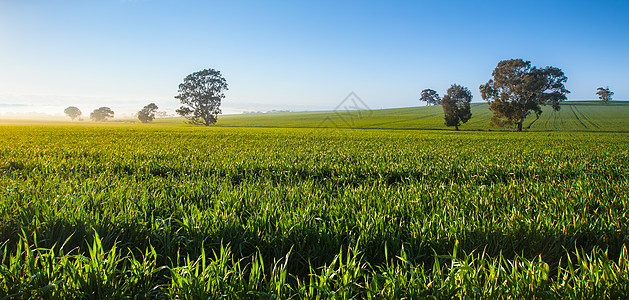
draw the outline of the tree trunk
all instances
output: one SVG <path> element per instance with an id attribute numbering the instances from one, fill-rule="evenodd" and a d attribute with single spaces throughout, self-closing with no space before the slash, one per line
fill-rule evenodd
<path id="1" fill-rule="evenodd" d="M 522 128 L 523 124 L 524 121 L 526 116 L 526 112 L 523 112 L 521 117 L 518 123 L 517 124 L 517 132 L 522 132 Z"/>
<path id="2" fill-rule="evenodd" d="M 455 131 L 459 131 L 458 125 L 455 125 Z"/>

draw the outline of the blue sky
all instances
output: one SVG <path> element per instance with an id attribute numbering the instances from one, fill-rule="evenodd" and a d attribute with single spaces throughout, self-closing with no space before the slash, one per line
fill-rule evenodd
<path id="1" fill-rule="evenodd" d="M 68 104 L 78 106 L 85 114 L 100 106 L 109 106 L 119 114 L 132 112 L 153 101 L 165 111 L 177 108 L 177 86 L 187 74 L 207 68 L 214 68 L 222 72 L 230 87 L 222 107 L 226 113 L 270 109 L 315 110 L 332 109 L 353 90 L 371 109 L 423 105 L 418 100 L 420 91 L 425 88 L 435 89 L 442 95 L 450 85 L 456 83 L 468 87 L 473 93 L 475 101 L 482 101 L 477 87 L 490 79 L 492 70 L 501 59 L 522 58 L 541 68 L 550 65 L 561 68 L 568 77 L 569 100 L 594 99 L 597 86 L 608 86 L 615 92 L 614 99 L 629 99 L 628 73 L 629 65 L 629 1 L 286 1 L 269 1 L 105 0 L 101 1 L 17 0 L 0 0 L 0 113 L 36 111 L 59 115 Z"/>

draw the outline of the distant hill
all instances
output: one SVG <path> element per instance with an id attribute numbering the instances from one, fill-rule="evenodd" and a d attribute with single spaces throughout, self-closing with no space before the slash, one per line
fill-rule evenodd
<path id="1" fill-rule="evenodd" d="M 339 111 L 276 113 L 232 115 L 219 116 L 217 126 L 230 127 L 253 127 L 312 128 L 318 127 L 335 128 L 395 129 L 424 130 L 452 130 L 444 125 L 442 106 L 432 106 L 430 107 L 418 107 L 372 110 L 368 111 Z M 629 102 L 615 101 L 604 104 L 599 101 L 572 101 L 562 103 L 560 112 L 555 112 L 549 107 L 544 107 L 544 111 L 540 118 L 531 126 L 530 131 L 610 131 L 629 132 Z M 463 130 L 511 130 L 511 128 L 496 128 L 489 125 L 491 114 L 486 103 L 472 103 L 472 117 L 470 121 L 459 128 Z M 531 115 L 525 120 L 524 128 L 535 120 L 535 116 Z"/>

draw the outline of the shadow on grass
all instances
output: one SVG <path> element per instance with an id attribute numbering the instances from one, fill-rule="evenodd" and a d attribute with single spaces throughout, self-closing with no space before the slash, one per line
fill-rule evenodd
<path id="1" fill-rule="evenodd" d="M 116 224 L 106 221 L 96 224 L 88 224 L 80 221 L 70 222 L 61 219 L 45 223 L 35 231 L 38 247 L 49 248 L 55 247 L 57 254 L 62 245 L 64 253 L 87 255 L 88 247 L 94 242 L 94 231 L 101 237 L 103 247 L 107 252 L 115 244 L 121 254 L 139 257 L 151 245 L 158 254 L 157 261 L 158 265 L 174 266 L 183 265 L 186 258 L 197 259 L 204 248 L 207 253 L 219 252 L 222 246 L 230 245 L 235 259 L 247 262 L 256 255 L 260 255 L 271 271 L 274 262 L 283 258 L 290 252 L 287 272 L 303 278 L 309 274 L 311 267 L 315 269 L 330 264 L 337 254 L 356 247 L 365 261 L 374 266 L 386 264 L 387 248 L 389 260 L 403 249 L 411 262 L 429 267 L 434 261 L 434 254 L 447 255 L 451 253 L 456 242 L 464 253 L 482 253 L 494 257 L 501 255 L 508 260 L 520 256 L 531 260 L 539 256 L 555 270 L 561 261 L 565 265 L 567 256 L 576 250 L 589 252 L 596 248 L 606 250 L 610 259 L 617 260 L 623 246 L 629 246 L 629 234 L 627 230 L 617 231 L 583 230 L 571 235 L 562 234 L 524 231 L 504 232 L 476 230 L 455 234 L 456 238 L 432 240 L 383 232 L 368 236 L 351 230 L 338 232 L 324 230 L 325 226 L 304 226 L 286 233 L 280 232 L 264 232 L 261 228 L 273 228 L 273 224 L 262 223 L 256 228 L 247 228 L 234 224 L 210 230 L 186 227 L 182 222 L 172 219 L 156 220 L 151 224 L 141 224 L 130 222 Z M 14 251 L 17 240 L 3 236 L 0 243 L 8 242 L 10 251 Z M 34 242 L 33 235 L 27 235 L 30 242 Z"/>

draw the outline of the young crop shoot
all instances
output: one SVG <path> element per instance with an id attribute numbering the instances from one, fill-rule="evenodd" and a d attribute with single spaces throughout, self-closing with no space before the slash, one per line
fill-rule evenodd
<path id="1" fill-rule="evenodd" d="M 465 87 L 455 84 L 453 84 L 448 90 L 441 103 L 444 111 L 445 125 L 448 126 L 454 126 L 457 131 L 459 130 L 458 126 L 468 121 L 472 116 L 470 107 L 470 103 L 472 98 L 472 93 Z"/>
<path id="2" fill-rule="evenodd" d="M 179 93 L 175 98 L 180 100 L 183 105 L 176 112 L 189 120 L 191 124 L 196 124 L 208 126 L 217 122 L 217 115 L 221 113 L 220 106 L 222 100 L 225 96 L 223 92 L 229 89 L 226 81 L 218 70 L 210 69 L 206 69 L 189 75 L 185 78 L 183 83 L 179 85 Z"/>
<path id="3" fill-rule="evenodd" d="M 410 130 L 344 130 L 216 127 L 210 132 L 200 132 L 175 123 L 167 127 L 132 124 L 82 126 L 37 124 L 4 125 L 0 131 L 0 299 L 247 299 L 252 297 L 283 299 L 593 299 L 626 299 L 629 292 L 628 207 L 629 124 L 619 133 L 617 123 L 604 123 L 609 117 L 595 112 L 589 120 L 600 124 L 605 132 L 569 131 L 510 134 L 421 132 Z M 446 95 L 445 108 L 453 98 L 466 105 L 472 97 L 468 90 L 455 84 Z M 629 112 L 629 104 L 619 103 L 613 110 L 625 113 Z M 612 110 L 609 106 L 589 107 L 597 112 Z"/>
<path id="4" fill-rule="evenodd" d="M 550 66 L 543 68 L 532 66 L 530 61 L 525 61 L 521 59 L 512 59 L 499 62 L 492 74 L 493 78 L 486 83 L 480 86 L 481 97 L 488 102 L 493 113 L 490 124 L 501 127 L 507 125 L 516 125 L 517 131 L 522 132 L 522 124 L 532 110 L 538 119 L 542 112 L 540 105 L 550 104 L 555 112 L 560 109 L 559 104 L 566 99 L 569 92 L 564 85 L 567 79 L 562 70 L 558 68 Z"/>
<path id="5" fill-rule="evenodd" d="M 612 100 L 612 97 L 614 93 L 607 87 L 605 88 L 599 87 L 596 94 L 598 95 L 600 100 L 605 104 L 607 104 L 607 102 Z"/>

